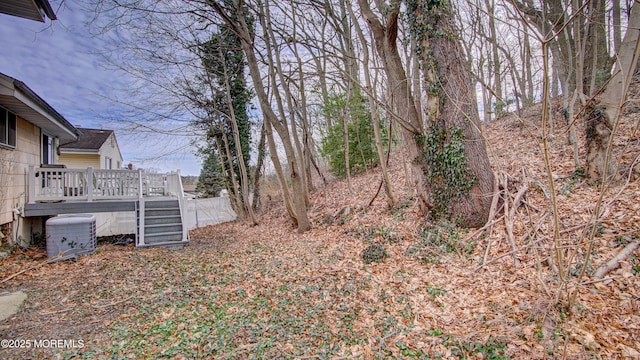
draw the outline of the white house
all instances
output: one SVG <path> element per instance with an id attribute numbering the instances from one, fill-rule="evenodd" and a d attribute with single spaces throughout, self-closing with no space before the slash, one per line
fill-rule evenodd
<path id="1" fill-rule="evenodd" d="M 67 168 L 84 168 L 91 167 L 95 169 L 121 169 L 123 164 L 123 160 L 114 131 L 110 130 L 81 128 L 77 128 L 78 132 L 78 136 L 77 140 L 60 144 L 59 149 L 59 163 L 66 165 Z"/>

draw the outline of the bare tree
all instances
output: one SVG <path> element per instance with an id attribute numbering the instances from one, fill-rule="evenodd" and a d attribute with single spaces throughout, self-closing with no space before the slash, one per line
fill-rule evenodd
<path id="1" fill-rule="evenodd" d="M 312 228 L 308 217 L 303 178 L 303 171 L 300 158 L 296 155 L 288 128 L 286 118 L 279 119 L 271 107 L 262 79 L 254 43 L 255 35 L 248 25 L 245 19 L 247 9 L 243 1 L 235 1 L 228 10 L 216 3 L 211 3 L 211 7 L 240 38 L 242 47 L 247 58 L 247 62 L 254 87 L 262 112 L 268 127 L 275 129 L 282 142 L 290 169 L 290 177 L 293 187 L 292 199 L 295 224 L 299 232 L 304 232 Z M 272 137 L 273 133 L 268 131 L 267 136 Z M 281 184 L 283 188 L 289 185 Z M 229 12 L 236 15 L 231 17 Z"/>
<path id="2" fill-rule="evenodd" d="M 394 208 L 396 200 L 393 194 L 392 185 L 390 181 L 387 166 L 385 152 L 383 146 L 378 109 L 375 97 L 377 92 L 372 85 L 370 72 L 369 49 L 368 43 L 350 3 L 347 7 L 362 47 L 362 51 L 363 59 L 362 64 L 365 81 L 365 91 L 367 95 L 373 126 L 377 153 L 379 158 L 382 172 L 382 178 L 389 208 Z"/>
<path id="3" fill-rule="evenodd" d="M 635 3 L 631 9 L 628 27 L 616 58 L 614 72 L 601 94 L 597 98 L 597 102 L 587 124 L 587 176 L 593 182 L 598 181 L 607 182 L 613 174 L 613 163 L 611 155 L 612 140 L 618 126 L 620 112 L 626 100 L 627 91 L 632 80 L 633 74 L 640 56 L 640 10 Z"/>
<path id="4" fill-rule="evenodd" d="M 413 100 L 412 90 L 397 48 L 398 24 L 401 1 L 395 0 L 390 3 L 379 4 L 384 7 L 377 10 L 381 13 L 380 17 L 376 16 L 368 2 L 364 0 L 358 0 L 360 9 L 363 16 L 372 32 L 377 52 L 382 61 L 388 84 L 388 88 L 392 96 L 393 107 L 397 114 L 396 120 L 404 130 L 402 134 L 411 159 L 418 159 L 421 155 L 421 147 L 418 139 L 414 135 L 423 133 L 423 128 L 418 111 Z M 413 186 L 420 201 L 421 207 L 426 211 L 432 207 L 428 199 L 427 183 L 419 161 L 411 161 Z"/>

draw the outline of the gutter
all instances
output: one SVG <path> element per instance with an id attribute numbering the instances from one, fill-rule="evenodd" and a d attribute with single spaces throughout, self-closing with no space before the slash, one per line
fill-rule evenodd
<path id="1" fill-rule="evenodd" d="M 57 20 L 57 17 L 50 4 L 48 0 L 34 0 L 37 5 L 44 13 L 50 20 Z"/>
<path id="2" fill-rule="evenodd" d="M 77 154 L 96 155 L 100 155 L 99 150 L 89 149 L 70 148 L 66 148 L 62 147 L 64 145 L 62 145 L 58 148 L 60 154 Z"/>

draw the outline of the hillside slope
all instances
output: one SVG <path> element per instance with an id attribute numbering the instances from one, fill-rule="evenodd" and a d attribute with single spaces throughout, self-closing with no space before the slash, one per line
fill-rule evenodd
<path id="1" fill-rule="evenodd" d="M 554 242 L 549 187 L 538 132 L 539 112 L 532 107 L 521 120 L 513 115 L 489 124 L 485 130 L 495 171 L 503 181 L 502 193 L 509 196 L 509 210 L 518 202 L 517 211 L 498 211 L 490 231 L 461 230 L 444 223 L 431 223 L 418 213 L 410 189 L 406 188 L 402 152 L 392 154 L 391 168 L 398 205 L 388 210 L 383 193 L 368 207 L 381 179 L 378 168 L 353 178 L 353 194 L 344 181 L 334 181 L 313 193 L 310 213 L 314 229 L 300 236 L 288 223 L 281 201 L 274 196 L 265 202 L 258 227 L 236 222 L 199 229 L 191 233 L 191 245 L 182 249 L 146 249 L 100 244 L 97 254 L 82 257 L 76 262 L 42 266 L 43 250 L 17 250 L 0 264 L 0 280 L 25 269 L 31 269 L 0 284 L 2 291 L 22 290 L 30 295 L 17 315 L 0 323 L 0 336 L 4 339 L 84 339 L 85 347 L 69 349 L 0 349 L 0 358 L 120 358 L 237 359 L 254 358 L 343 359 L 406 358 L 570 358 L 638 358 L 640 354 L 640 255 L 637 251 L 602 281 L 590 277 L 594 270 L 627 244 L 640 238 L 640 180 L 624 178 L 603 195 L 601 222 L 592 227 L 592 215 L 601 196 L 597 187 L 588 186 L 575 170 L 572 154 L 561 130 L 556 131 L 549 156 L 557 191 L 559 238 Z M 624 124 L 623 136 L 616 141 L 616 150 L 627 169 L 640 151 L 640 137 L 634 132 L 639 116 L 630 109 Z M 594 228 L 595 238 L 585 277 L 579 277 L 588 247 L 589 230 Z M 562 283 L 554 245 L 565 255 L 566 283 Z M 569 308 L 565 288 L 577 291 L 573 305 Z"/>
<path id="2" fill-rule="evenodd" d="M 567 134 L 558 111 L 552 112 L 557 128 L 549 138 L 549 162 L 556 191 L 559 227 L 557 242 L 553 238 L 553 212 L 540 123 L 540 105 L 524 110 L 522 117 L 511 114 L 487 125 L 485 129 L 491 160 L 504 194 L 509 193 L 509 215 L 504 216 L 503 199 L 490 231 L 463 231 L 446 224 L 431 223 L 419 214 L 410 189 L 405 187 L 405 154 L 394 152 L 391 163 L 391 175 L 399 204 L 393 209 L 388 209 L 382 191 L 372 206 L 367 206 L 376 192 L 382 175 L 375 169 L 353 178 L 354 193 L 350 193 L 345 181 L 334 182 L 313 194 L 310 214 L 315 224 L 313 231 L 301 237 L 282 231 L 289 228 L 280 205 L 270 209 L 259 228 L 253 229 L 236 224 L 230 226 L 237 233 L 245 233 L 256 242 L 327 248 L 322 253 L 341 254 L 328 258 L 322 270 L 376 279 L 370 297 L 388 294 L 394 299 L 386 310 L 400 314 L 409 303 L 412 315 L 404 334 L 392 338 L 419 348 L 434 342 L 435 328 L 467 342 L 506 339 L 510 356 L 544 358 L 550 355 L 582 358 L 596 355 L 617 357 L 640 356 L 640 250 L 623 260 L 620 267 L 601 281 L 591 277 L 598 267 L 611 259 L 627 244 L 640 240 L 640 182 L 635 162 L 640 154 L 640 135 L 637 131 L 640 115 L 635 108 L 627 108 L 613 151 L 614 158 L 620 160 L 619 179 L 602 193 L 600 187 L 588 185 L 574 163 L 573 146 L 567 143 Z M 385 247 L 388 257 L 380 264 L 363 264 L 363 252 L 372 242 Z M 599 201 L 600 213 L 594 233 L 594 244 L 584 277 L 579 277 L 589 246 L 594 212 Z M 568 278 L 561 282 L 555 252 L 560 247 Z M 579 166 L 584 166 L 584 135 L 580 134 Z M 369 329 L 373 337 L 384 338 L 391 335 L 374 327 Z M 577 295 L 574 301 L 567 297 L 566 286 Z M 517 211 L 512 209 L 519 192 L 522 196 Z M 373 325 L 379 318 L 361 319 Z M 264 227 L 279 233 L 274 235 L 264 231 Z"/>

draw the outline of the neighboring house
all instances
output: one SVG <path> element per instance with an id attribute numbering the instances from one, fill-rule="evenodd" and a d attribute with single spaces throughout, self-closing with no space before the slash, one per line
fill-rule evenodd
<path id="1" fill-rule="evenodd" d="M 24 224 L 21 229 L 16 228 L 22 206 L 26 201 L 25 189 L 27 184 L 26 176 L 29 166 L 41 166 L 41 164 L 58 164 L 57 147 L 60 143 L 67 143 L 78 139 L 78 130 L 25 84 L 18 80 L 0 73 L 0 232 L 4 234 L 11 233 L 16 241 L 20 235 L 28 241 L 31 228 L 38 225 Z"/>
<path id="2" fill-rule="evenodd" d="M 52 20 L 56 20 L 57 18 L 51 6 L 47 0 L 4 0 L 0 2 L 0 13 L 2 13 L 41 22 L 45 22 L 45 16 Z"/>
<path id="3" fill-rule="evenodd" d="M 84 128 L 78 128 L 78 136 L 77 140 L 70 142 L 61 144 L 59 148 L 59 163 L 66 165 L 67 168 L 86 168 L 91 167 L 95 169 L 122 169 L 123 160 L 116 138 L 115 133 L 111 130 L 90 129 Z"/>

